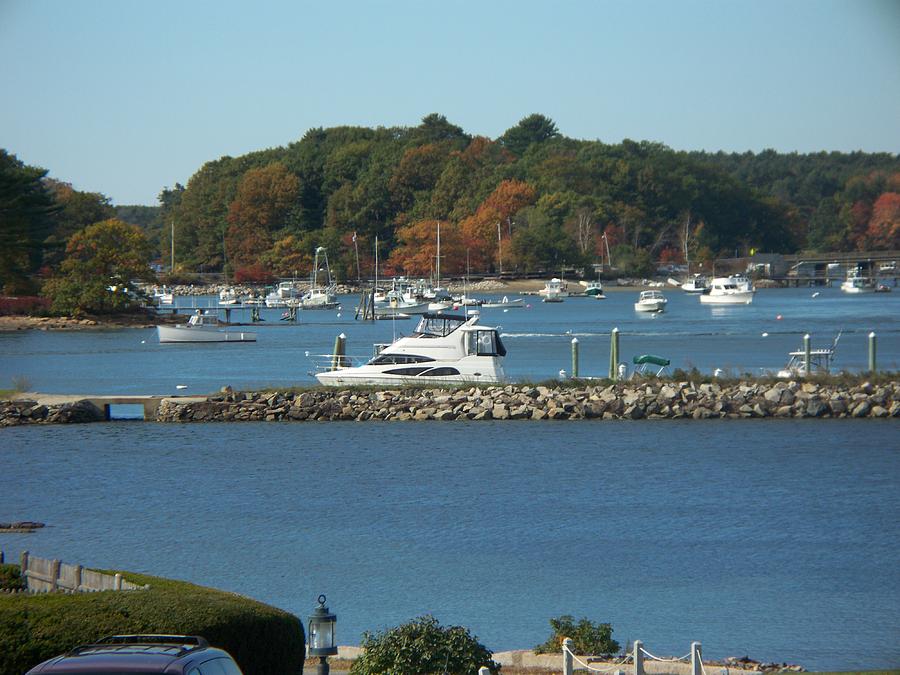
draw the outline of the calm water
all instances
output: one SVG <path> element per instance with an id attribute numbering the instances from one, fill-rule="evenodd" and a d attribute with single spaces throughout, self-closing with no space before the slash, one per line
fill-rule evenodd
<path id="1" fill-rule="evenodd" d="M 871 330 L 878 334 L 878 365 L 880 369 L 900 370 L 900 292 L 850 296 L 836 288 L 760 290 L 751 306 L 712 308 L 677 290 L 666 291 L 670 304 L 665 314 L 647 316 L 634 313 L 635 292 L 611 291 L 605 301 L 574 297 L 560 304 L 544 304 L 530 296 L 530 307 L 515 310 L 483 309 L 482 324 L 500 325 L 509 353 L 504 366 L 511 379 L 539 381 L 557 376 L 560 369 L 570 370 L 572 337 L 579 339 L 581 375 L 604 375 L 608 372 L 609 334 L 613 327 L 620 328 L 622 361 L 647 352 L 670 358 L 673 368 L 697 368 L 709 374 L 717 367 L 734 374 L 774 371 L 786 365 L 788 352 L 801 348 L 803 333 L 811 333 L 814 346 L 827 346 L 842 328 L 835 368 L 860 371 L 867 368 L 867 336 Z M 0 389 L 11 387 L 13 378 L 24 378 L 32 390 L 60 393 L 175 393 L 178 384 L 182 393 L 209 393 L 228 383 L 236 388 L 312 384 L 316 356 L 330 352 L 337 333 L 347 334 L 349 354 L 370 356 L 374 342 L 386 342 L 415 328 L 415 320 L 362 323 L 353 320 L 356 297 L 344 296 L 341 311 L 301 311 L 299 324 L 291 326 L 279 321 L 281 310 L 262 310 L 267 321 L 259 327 L 257 343 L 198 345 L 159 345 L 155 329 L 131 329 L 73 332 L 40 332 L 0 333 Z"/>
<path id="2" fill-rule="evenodd" d="M 519 423 L 509 422 L 175 425 L 131 422 L 1 430 L 0 520 L 35 519 L 50 525 L 34 535 L 3 535 L 0 544 L 12 558 L 26 548 L 41 556 L 185 579 L 246 594 L 306 617 L 322 591 L 338 616 L 339 643 L 354 644 L 362 631 L 391 626 L 430 611 L 443 622 L 465 624 L 491 649 L 529 648 L 547 638 L 549 617 L 567 613 L 612 623 L 619 642 L 641 638 L 652 653 L 682 655 L 699 639 L 710 657 L 748 654 L 759 659 L 797 662 L 818 670 L 900 667 L 900 439 L 896 422 L 871 420 Z"/>

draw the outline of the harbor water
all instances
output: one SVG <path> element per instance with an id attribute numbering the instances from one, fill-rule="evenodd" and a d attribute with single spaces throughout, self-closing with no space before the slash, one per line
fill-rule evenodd
<path id="1" fill-rule="evenodd" d="M 379 630 L 430 612 L 445 624 L 465 625 L 492 650 L 530 648 L 547 639 L 550 618 L 565 614 L 611 623 L 620 644 L 640 638 L 651 653 L 680 656 L 701 640 L 706 658 L 748 655 L 756 659 L 793 662 L 818 671 L 900 667 L 900 451 L 896 423 L 890 420 L 660 421 L 631 422 L 259 423 L 182 425 L 133 422 L 10 428 L 1 431 L 0 520 L 31 519 L 48 523 L 33 534 L 0 535 L 0 545 L 12 560 L 26 549 L 39 556 L 106 569 L 122 569 L 187 580 L 248 595 L 306 617 L 321 592 L 338 616 L 338 643 L 357 644 L 363 630 Z"/>
<path id="2" fill-rule="evenodd" d="M 527 296 L 524 309 L 481 309 L 481 323 L 500 327 L 508 353 L 503 367 L 511 380 L 536 382 L 559 377 L 559 370 L 571 370 L 571 339 L 579 340 L 581 376 L 604 376 L 608 373 L 610 331 L 620 329 L 620 360 L 630 363 L 634 356 L 650 353 L 672 360 L 671 367 L 711 374 L 716 368 L 731 376 L 769 374 L 787 365 L 789 351 L 801 349 L 803 334 L 810 333 L 813 347 L 828 347 L 841 330 L 833 369 L 862 372 L 868 365 L 868 334 L 877 334 L 877 366 L 883 370 L 900 370 L 900 292 L 850 296 L 833 287 L 760 290 L 749 306 L 710 306 L 676 289 L 664 290 L 669 300 L 665 313 L 648 315 L 633 311 L 638 292 L 609 290 L 606 299 L 570 298 L 562 303 L 541 303 L 537 296 Z M 371 357 L 373 344 L 388 342 L 415 329 L 416 320 L 354 321 L 355 296 L 342 296 L 341 309 L 299 312 L 296 325 L 281 321 L 281 309 L 261 309 L 263 321 L 252 329 L 259 335 L 256 343 L 159 344 L 155 328 L 67 332 L 31 331 L 0 333 L 0 388 L 11 388 L 13 378 L 35 391 L 58 393 L 123 394 L 206 394 L 228 385 L 238 389 L 316 384 L 312 373 L 326 360 L 338 333 L 347 335 L 347 353 L 362 358 Z M 181 298 L 176 300 L 186 306 L 206 306 L 214 302 L 214 297 Z M 250 321 L 250 308 L 232 310 L 232 321 Z"/>
<path id="3" fill-rule="evenodd" d="M 267 423 L 168 425 L 140 421 L 0 429 L 0 521 L 37 520 L 49 526 L 32 534 L 1 534 L 0 546 L 12 560 L 23 551 L 93 567 L 121 569 L 177 578 L 245 594 L 306 617 L 321 592 L 338 616 L 338 642 L 357 645 L 361 635 L 431 612 L 443 623 L 467 625 L 491 650 L 531 648 L 548 637 L 550 618 L 565 614 L 611 623 L 621 645 L 640 638 L 651 653 L 681 656 L 698 639 L 707 658 L 734 656 L 798 663 L 812 670 L 900 668 L 900 437 L 894 420 L 664 420 L 635 422 Z M 834 369 L 866 370 L 869 332 L 877 333 L 879 369 L 896 371 L 900 362 L 900 292 L 850 297 L 833 288 L 760 290 L 751 306 L 710 307 L 671 288 L 667 312 L 649 317 L 634 313 L 637 292 L 609 291 L 607 299 L 573 298 L 551 305 L 529 296 L 524 309 L 482 309 L 482 324 L 502 326 L 507 374 L 516 381 L 545 381 L 570 368 L 572 338 L 579 341 L 581 376 L 607 374 L 610 330 L 619 328 L 622 362 L 645 352 L 669 358 L 673 368 L 755 375 L 778 370 L 809 332 L 814 347 L 830 345 L 840 330 Z M 281 310 L 263 310 L 256 344 L 160 345 L 154 329 L 0 332 L 0 389 L 17 384 L 48 393 L 204 394 L 228 385 L 240 389 L 312 385 L 316 362 L 344 332 L 350 354 L 371 355 L 371 345 L 412 331 L 416 320 L 363 323 L 352 319 L 357 297 L 344 296 L 340 310 L 300 312 L 296 325 L 280 321 Z M 180 303 L 207 306 L 213 298 L 179 299 Z M 234 310 L 233 320 L 249 320 L 249 310 Z"/>

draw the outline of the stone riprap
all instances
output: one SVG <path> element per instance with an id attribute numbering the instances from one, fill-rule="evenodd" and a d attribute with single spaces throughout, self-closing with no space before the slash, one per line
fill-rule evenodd
<path id="1" fill-rule="evenodd" d="M 445 389 L 340 390 L 324 389 L 301 392 L 234 392 L 227 388 L 220 394 L 201 400 L 164 399 L 158 408 L 158 422 L 383 420 L 388 421 L 430 420 L 503 420 L 660 419 L 813 418 L 900 418 L 900 383 L 872 384 L 867 382 L 852 386 L 796 382 L 759 383 L 745 382 L 732 384 L 650 381 L 591 386 L 568 382 L 555 387 L 516 385 L 451 390 Z M 33 423 L 87 422 L 103 420 L 102 412 L 86 401 L 55 406 L 40 405 L 33 401 L 0 402 L 0 426 Z"/>

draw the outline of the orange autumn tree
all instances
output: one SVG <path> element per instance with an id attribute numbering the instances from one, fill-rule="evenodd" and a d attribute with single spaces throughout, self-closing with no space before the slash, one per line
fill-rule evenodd
<path id="1" fill-rule="evenodd" d="M 892 192 L 885 192 L 880 195 L 873 205 L 871 217 L 863 240 L 867 249 L 884 250 L 895 250 L 900 249 L 900 193 Z"/>
<path id="2" fill-rule="evenodd" d="M 508 246 L 510 235 L 510 221 L 519 210 L 534 203 L 536 198 L 535 189 L 527 183 L 515 180 L 505 180 L 483 201 L 474 214 L 462 220 L 460 224 L 466 246 L 469 250 L 469 258 L 471 267 L 477 270 L 487 270 L 495 267 L 499 268 L 498 249 L 498 224 L 501 239 L 507 244 L 503 248 L 505 257 L 507 251 L 513 250 Z"/>
<path id="3" fill-rule="evenodd" d="M 230 204 L 227 218 L 229 225 L 225 235 L 225 248 L 233 267 L 255 264 L 271 246 L 271 234 L 285 227 L 291 211 L 298 201 L 300 192 L 300 183 L 298 178 L 287 170 L 283 164 L 274 162 L 264 167 L 251 169 L 243 175 L 238 185 L 236 199 Z"/>
<path id="4" fill-rule="evenodd" d="M 398 244 L 391 253 L 387 262 L 386 269 L 401 270 L 404 274 L 416 276 L 430 276 L 436 268 L 437 242 L 437 227 L 440 222 L 441 248 L 441 274 L 462 272 L 465 267 L 465 245 L 460 227 L 445 221 L 429 220 L 419 220 L 396 229 L 396 237 Z"/>

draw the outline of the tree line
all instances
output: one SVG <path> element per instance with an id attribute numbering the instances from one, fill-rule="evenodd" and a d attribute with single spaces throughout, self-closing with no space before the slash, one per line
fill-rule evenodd
<path id="1" fill-rule="evenodd" d="M 529 115 L 495 139 L 471 135 L 439 114 L 430 114 L 416 127 L 341 127 L 312 129 L 286 146 L 208 161 L 183 185 L 161 190 L 158 206 L 113 206 L 103 194 L 78 191 L 0 149 L 0 283 L 5 294 L 34 291 L 54 277 L 73 277 L 72 256 L 111 279 L 127 270 L 133 259 L 85 263 L 88 250 L 129 245 L 170 269 L 173 231 L 176 274 L 217 271 L 241 281 L 309 275 L 316 247 L 324 246 L 339 278 L 371 277 L 377 252 L 382 274 L 431 275 L 437 266 L 437 230 L 441 237 L 440 266 L 443 274 L 555 271 L 602 262 L 622 273 L 647 274 L 657 262 L 698 263 L 718 257 L 764 252 L 875 250 L 900 250 L 900 157 L 887 153 L 717 153 L 676 151 L 659 143 L 625 140 L 615 144 L 564 137 L 551 119 L 539 114 Z M 112 221 L 137 229 L 119 230 L 119 239 L 101 237 Z M 107 223 L 88 246 L 86 227 Z"/>

